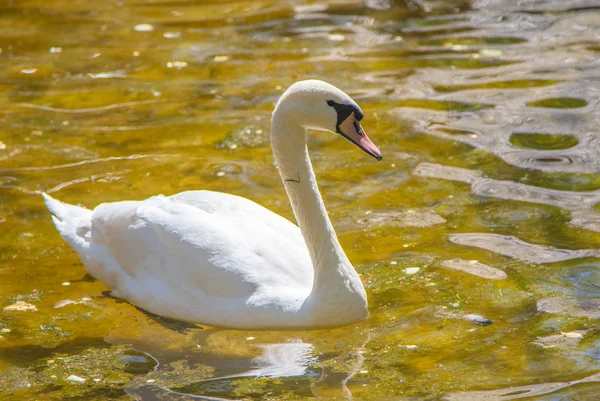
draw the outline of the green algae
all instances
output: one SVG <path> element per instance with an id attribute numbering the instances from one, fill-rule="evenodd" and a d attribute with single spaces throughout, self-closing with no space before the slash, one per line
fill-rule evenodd
<path id="1" fill-rule="evenodd" d="M 433 87 L 440 92 L 453 92 L 465 90 L 490 89 L 519 89 L 540 87 L 551 86 L 561 81 L 553 80 L 539 80 L 531 79 L 527 80 L 522 80 L 499 81 L 462 85 L 440 85 Z"/>
<path id="2" fill-rule="evenodd" d="M 440 111 L 467 111 L 483 109 L 493 107 L 493 105 L 481 104 L 473 104 L 451 101 L 438 101 L 427 99 L 405 99 L 398 102 L 397 105 L 401 107 L 407 107 L 422 108 Z"/>
<path id="3" fill-rule="evenodd" d="M 457 37 L 450 39 L 429 39 L 419 42 L 423 46 L 448 46 L 450 47 L 454 45 L 472 46 L 481 45 L 509 45 L 518 44 L 526 42 L 526 39 L 515 37 L 474 37 Z"/>
<path id="4" fill-rule="evenodd" d="M 577 98 L 563 97 L 558 97 L 556 98 L 550 98 L 533 101 L 527 103 L 527 106 L 532 107 L 555 108 L 559 108 L 563 109 L 570 108 L 577 108 L 584 107 L 589 103 L 582 99 Z"/>
<path id="5" fill-rule="evenodd" d="M 42 395 L 50 400 L 60 400 L 80 397 L 92 400 L 96 396 L 108 396 L 113 393 L 120 399 L 125 399 L 122 387 L 131 381 L 133 376 L 125 371 L 126 365 L 120 359 L 126 351 L 125 347 L 100 348 L 88 348 L 77 354 L 53 353 L 50 357 L 37 361 L 30 367 L 12 367 L 0 373 L 0 378 L 5 385 L 3 390 L 0 390 L 0 397 L 4 398 L 29 396 L 38 397 Z M 74 375 L 78 378 L 81 382 L 72 380 Z"/>
<path id="6" fill-rule="evenodd" d="M 570 148 L 578 144 L 577 138 L 569 135 L 548 134 L 530 133 L 514 133 L 510 139 L 511 143 L 517 146 L 525 148 L 542 150 L 565 149 Z"/>

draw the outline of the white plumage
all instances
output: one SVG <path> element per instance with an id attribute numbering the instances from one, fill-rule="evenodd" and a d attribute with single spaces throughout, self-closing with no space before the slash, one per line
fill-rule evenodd
<path id="1" fill-rule="evenodd" d="M 211 191 L 190 191 L 167 197 L 160 195 L 141 201 L 127 201 L 103 204 L 92 210 L 63 203 L 47 195 L 43 195 L 59 233 L 80 257 L 88 272 L 111 288 L 114 295 L 161 316 L 211 325 L 239 328 L 290 328 L 336 326 L 359 321 L 368 316 L 366 297 L 361 281 L 340 246 L 321 199 L 306 148 L 306 126 L 333 131 L 338 119 L 337 112 L 326 104 L 328 99 L 358 107 L 343 91 L 321 81 L 302 81 L 290 87 L 279 101 L 273 116 L 271 136 L 274 154 L 300 228 L 284 218 L 245 198 Z M 305 124 L 299 123 L 298 118 L 304 118 Z"/>

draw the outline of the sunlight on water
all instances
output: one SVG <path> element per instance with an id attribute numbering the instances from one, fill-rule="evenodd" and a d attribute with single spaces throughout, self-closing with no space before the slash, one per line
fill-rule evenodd
<path id="1" fill-rule="evenodd" d="M 111 2 L 8 0 L 0 4 L 0 102 L 3 120 L 0 135 L 0 399 L 12 400 L 147 400 L 352 398 L 358 400 L 591 400 L 600 397 L 600 146 L 599 133 L 600 8 L 595 1 L 411 0 L 272 1 L 128 0 Z M 196 326 L 158 318 L 110 296 L 107 287 L 87 276 L 79 260 L 56 233 L 39 193 L 44 190 L 67 202 L 92 207 L 100 203 L 196 189 L 211 189 L 245 196 L 286 217 L 293 217 L 272 160 L 268 138 L 270 114 L 276 99 L 293 81 L 309 78 L 324 79 L 350 93 L 365 110 L 364 128 L 385 155 L 379 164 L 336 136 L 315 132 L 308 143 L 325 202 L 342 243 L 368 290 L 371 316 L 367 322 L 329 331 L 238 331 Z"/>

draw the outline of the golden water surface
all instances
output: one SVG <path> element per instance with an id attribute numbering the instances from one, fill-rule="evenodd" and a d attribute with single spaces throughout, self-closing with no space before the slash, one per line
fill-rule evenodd
<path id="1" fill-rule="evenodd" d="M 175 400 L 230 399 L 482 400 L 591 400 L 600 398 L 600 89 L 600 9 L 596 1 L 477 0 L 249 1 L 155 0 L 1 0 L 0 15 L 0 307 L 0 400 Z M 342 244 L 361 276 L 368 292 L 371 316 L 367 321 L 340 329 L 312 331 L 237 331 L 187 325 L 160 319 L 110 296 L 107 287 L 88 276 L 77 257 L 56 233 L 39 194 L 43 190 L 64 201 L 93 207 L 100 203 L 196 189 L 210 189 L 242 195 L 292 219 L 290 207 L 273 164 L 268 138 L 270 113 L 278 96 L 294 81 L 309 78 L 323 79 L 347 91 L 365 110 L 363 126 L 385 155 L 380 164 L 338 136 L 315 132 L 308 142 L 320 187 Z M 13 310 L 15 305 L 27 306 L 36 310 Z"/>

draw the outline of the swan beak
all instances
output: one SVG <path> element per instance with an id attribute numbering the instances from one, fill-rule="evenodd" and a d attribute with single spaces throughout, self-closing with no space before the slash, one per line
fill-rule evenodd
<path id="1" fill-rule="evenodd" d="M 381 152 L 378 148 L 368 137 L 357 119 L 355 117 L 353 112 L 337 127 L 337 132 L 368 154 L 374 157 L 379 161 L 383 160 Z"/>

